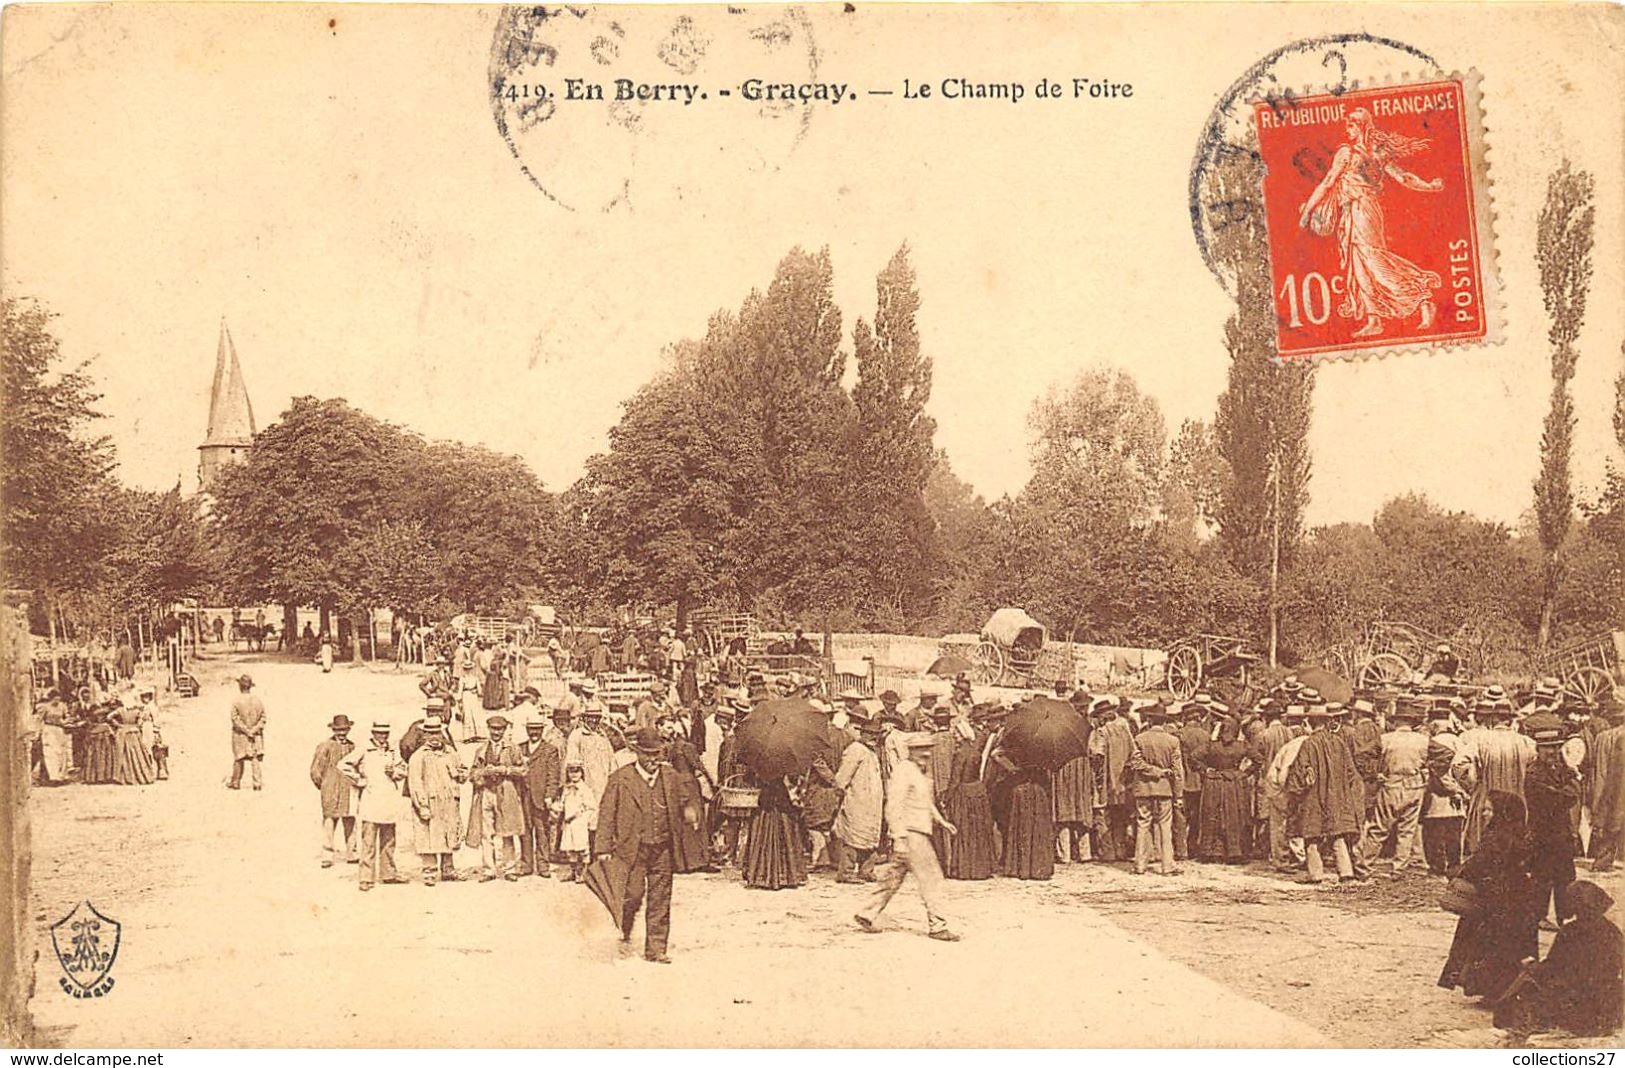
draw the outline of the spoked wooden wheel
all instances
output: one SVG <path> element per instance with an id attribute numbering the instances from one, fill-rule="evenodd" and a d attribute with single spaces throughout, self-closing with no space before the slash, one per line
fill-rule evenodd
<path id="1" fill-rule="evenodd" d="M 1169 691 L 1180 700 L 1189 700 L 1199 689 L 1203 673 L 1203 667 L 1200 655 L 1193 646 L 1178 646 L 1171 652 L 1166 669 L 1166 684 Z"/>
<path id="2" fill-rule="evenodd" d="M 1005 657 L 1003 651 L 997 643 L 983 639 L 977 646 L 970 656 L 973 666 L 968 676 L 973 683 L 981 685 L 998 685 L 1005 671 Z"/>
<path id="3" fill-rule="evenodd" d="M 1362 688 L 1389 688 L 1396 687 L 1408 681 L 1412 674 L 1411 666 L 1403 657 L 1395 653 L 1388 652 L 1374 655 L 1361 670 L 1357 684 Z"/>
<path id="4" fill-rule="evenodd" d="M 1594 667 L 1588 667 L 1582 669 L 1566 681 L 1564 689 L 1570 695 L 1589 706 L 1595 707 L 1601 697 L 1613 688 L 1614 680 L 1605 669 Z"/>

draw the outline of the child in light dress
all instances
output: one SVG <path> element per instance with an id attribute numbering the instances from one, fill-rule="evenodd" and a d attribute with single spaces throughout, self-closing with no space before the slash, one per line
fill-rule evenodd
<path id="1" fill-rule="evenodd" d="M 559 801 L 555 802 L 562 819 L 560 847 L 571 867 L 565 881 L 580 881 L 591 848 L 590 827 L 595 820 L 598 801 L 586 783 L 583 763 L 571 762 L 565 767 L 565 780 Z"/>

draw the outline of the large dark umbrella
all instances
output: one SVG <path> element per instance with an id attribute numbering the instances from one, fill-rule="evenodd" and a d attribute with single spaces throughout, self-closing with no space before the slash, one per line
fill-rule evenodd
<path id="1" fill-rule="evenodd" d="M 755 706 L 736 731 L 735 738 L 741 759 L 760 782 L 767 782 L 781 777 L 801 774 L 810 768 L 816 755 L 826 747 L 829 741 L 828 718 L 814 709 L 805 699 L 784 698 L 764 702 Z"/>
<path id="2" fill-rule="evenodd" d="M 1017 764 L 1026 767 L 1056 770 L 1074 758 L 1087 755 L 1089 727 L 1086 721 L 1068 702 L 1049 697 L 1040 696 L 1029 700 L 1011 714 L 1006 721 L 1002 745 Z"/>
<path id="3" fill-rule="evenodd" d="M 622 913 L 630 872 L 630 866 L 611 854 L 592 861 L 583 871 L 583 881 L 591 892 L 604 904 L 619 930 L 622 922 Z"/>
<path id="4" fill-rule="evenodd" d="M 960 674 L 967 674 L 972 671 L 975 666 L 966 658 L 951 654 L 938 657 L 926 670 L 925 674 L 945 678 L 952 678 Z"/>
<path id="5" fill-rule="evenodd" d="M 1352 698 L 1353 688 L 1349 682 L 1329 670 L 1316 666 L 1298 670 L 1297 675 L 1300 683 L 1304 686 L 1316 689 L 1326 701 L 1346 703 Z"/>

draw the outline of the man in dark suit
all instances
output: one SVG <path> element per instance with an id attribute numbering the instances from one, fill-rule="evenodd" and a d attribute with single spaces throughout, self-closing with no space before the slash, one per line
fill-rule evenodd
<path id="1" fill-rule="evenodd" d="M 559 798 L 561 787 L 561 752 L 544 737 L 548 723 L 534 707 L 526 722 L 527 739 L 521 746 L 521 754 L 526 763 L 525 773 L 520 783 L 525 820 L 525 830 L 521 837 L 521 857 L 520 874 L 532 874 L 544 878 L 550 878 L 549 856 L 552 848 L 553 811 L 551 807 Z"/>
<path id="2" fill-rule="evenodd" d="M 644 959 L 667 964 L 674 863 L 673 842 L 681 819 L 691 828 L 699 827 L 698 811 L 684 791 L 680 778 L 663 760 L 664 743 L 656 728 L 640 728 L 631 735 L 628 743 L 636 755 L 636 763 L 619 768 L 609 776 L 599 808 L 596 848 L 600 858 L 613 857 L 630 867 L 621 913 L 622 942 L 629 945 L 635 916 L 647 900 Z"/>

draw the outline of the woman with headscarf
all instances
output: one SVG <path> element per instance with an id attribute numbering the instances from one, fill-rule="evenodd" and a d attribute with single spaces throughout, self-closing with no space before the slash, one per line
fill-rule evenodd
<path id="1" fill-rule="evenodd" d="M 1557 1029 L 1579 1036 L 1601 1036 L 1615 1034 L 1625 1022 L 1625 976 L 1621 976 L 1625 942 L 1620 930 L 1604 916 L 1613 903 L 1612 898 L 1593 882 L 1579 881 L 1568 886 L 1565 899 L 1576 917 L 1560 929 L 1545 960 L 1526 969 L 1495 1008 L 1494 1026 L 1521 1034 Z"/>
<path id="2" fill-rule="evenodd" d="M 1530 873 L 1531 846 L 1524 800 L 1515 794 L 1498 791 L 1489 796 L 1491 811 L 1479 848 L 1453 876 L 1473 884 L 1475 900 L 1458 922 L 1448 957 L 1437 984 L 1447 989 L 1460 987 L 1467 996 L 1482 995 L 1491 1002 L 1501 997 L 1518 975 L 1525 959 L 1538 957 L 1537 926 Z"/>
<path id="3" fill-rule="evenodd" d="M 1247 774 L 1252 768 L 1247 745 L 1241 738 L 1238 719 L 1228 718 L 1222 721 L 1218 740 L 1205 747 L 1198 758 L 1203 784 L 1198 854 L 1200 859 L 1239 864 L 1246 860 L 1250 818 Z"/>

